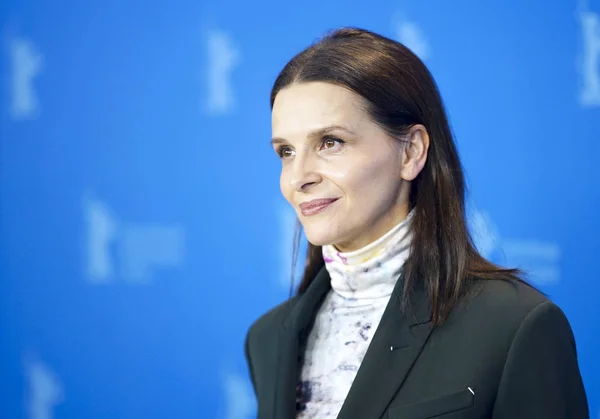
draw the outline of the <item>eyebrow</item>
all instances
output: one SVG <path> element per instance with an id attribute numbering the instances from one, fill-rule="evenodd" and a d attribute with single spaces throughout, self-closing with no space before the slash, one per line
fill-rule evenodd
<path id="1" fill-rule="evenodd" d="M 318 138 L 330 134 L 334 131 L 344 131 L 350 134 L 355 134 L 347 128 L 340 125 L 331 125 L 326 127 L 315 130 L 309 133 L 308 136 L 310 138 Z M 279 144 L 284 144 L 289 142 L 284 139 L 277 137 L 271 138 L 270 144 L 273 146 Z"/>

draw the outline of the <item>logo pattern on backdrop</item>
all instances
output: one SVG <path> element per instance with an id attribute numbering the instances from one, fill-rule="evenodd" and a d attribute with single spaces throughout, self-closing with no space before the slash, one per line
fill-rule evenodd
<path id="1" fill-rule="evenodd" d="M 225 412 L 222 419 L 249 419 L 256 409 L 256 403 L 254 393 L 248 380 L 238 374 L 232 373 L 225 373 L 222 378 L 223 393 L 225 397 Z"/>
<path id="2" fill-rule="evenodd" d="M 59 379 L 49 366 L 40 361 L 36 356 L 30 354 L 25 357 L 24 368 L 24 373 L 26 377 L 28 387 L 26 393 L 26 417 L 29 419 L 52 419 L 54 416 L 53 411 L 54 407 L 64 401 L 64 393 L 62 385 Z"/>
<path id="3" fill-rule="evenodd" d="M 232 83 L 232 74 L 235 67 L 240 64 L 241 58 L 240 53 L 231 38 L 226 32 L 219 30 L 215 30 L 210 32 L 206 40 L 206 45 L 208 54 L 207 77 L 207 84 L 208 92 L 205 106 L 208 113 L 214 116 L 232 113 L 236 104 L 236 100 Z"/>
<path id="4" fill-rule="evenodd" d="M 591 11 L 587 3 L 582 1 L 579 6 L 578 17 L 581 33 L 582 42 L 581 53 L 578 59 L 578 68 L 581 78 L 581 89 L 579 93 L 579 102 L 584 107 L 600 106 L 600 15 Z"/>
<path id="5" fill-rule="evenodd" d="M 477 248 L 485 258 L 509 267 L 518 267 L 524 270 L 527 275 L 527 279 L 538 285 L 548 285 L 557 283 L 560 279 L 560 265 L 561 249 L 556 242 L 531 239 L 509 238 L 502 237 L 497 227 L 487 212 L 474 209 L 470 212 L 469 219 L 471 232 Z"/>
<path id="6" fill-rule="evenodd" d="M 394 20 L 394 27 L 396 35 L 396 40 L 402 43 L 412 51 L 424 61 L 425 61 L 431 56 L 431 49 L 423 32 L 416 22 L 400 17 L 396 17 Z"/>
<path id="7" fill-rule="evenodd" d="M 41 109 L 38 97 L 35 90 L 34 81 L 39 75 L 43 67 L 43 57 L 33 42 L 29 39 L 19 36 L 11 38 L 8 43 L 8 47 L 10 67 L 10 116 L 13 121 L 19 121 L 35 119 L 40 115 Z"/>
<path id="8" fill-rule="evenodd" d="M 121 221 L 105 203 L 95 198 L 85 198 L 83 204 L 86 232 L 86 241 L 85 246 L 87 259 L 86 270 L 86 277 L 88 282 L 96 284 L 106 284 L 120 278 L 127 282 L 146 284 L 151 282 L 154 270 L 161 268 L 173 268 L 181 266 L 184 258 L 185 242 L 185 235 L 182 227 L 175 225 L 147 224 L 139 224 Z"/>

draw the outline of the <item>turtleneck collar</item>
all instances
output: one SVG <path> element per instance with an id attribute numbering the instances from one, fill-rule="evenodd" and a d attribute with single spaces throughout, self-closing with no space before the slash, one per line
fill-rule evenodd
<path id="1" fill-rule="evenodd" d="M 330 276 L 332 290 L 340 296 L 350 299 L 371 299 L 385 297 L 391 295 L 397 280 L 401 273 L 404 264 L 409 255 L 411 236 L 409 227 L 413 214 L 412 210 L 406 218 L 377 240 L 362 248 L 351 252 L 339 252 L 334 245 L 327 245 L 322 248 L 326 268 Z"/>

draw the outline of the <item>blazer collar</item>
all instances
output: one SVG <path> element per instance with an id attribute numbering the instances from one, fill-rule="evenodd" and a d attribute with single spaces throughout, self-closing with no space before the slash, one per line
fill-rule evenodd
<path id="1" fill-rule="evenodd" d="M 381 416 L 405 379 L 408 372 L 418 356 L 430 333 L 430 305 L 424 288 L 421 284 L 413 290 L 407 312 L 402 311 L 401 301 L 403 282 L 401 277 L 397 282 L 388 304 L 337 419 L 351 419 L 376 418 Z M 300 347 L 308 332 L 324 298 L 331 289 L 329 274 L 324 266 L 305 292 L 295 300 L 289 315 L 282 324 L 278 348 L 278 365 L 274 382 L 274 401 L 272 418 L 294 418 L 296 414 L 296 388 L 299 375 L 299 363 Z"/>
<path id="2" fill-rule="evenodd" d="M 430 312 L 431 312 L 429 300 L 423 286 L 418 286 L 413 289 L 409 305 L 403 313 L 401 301 L 403 281 L 399 280 L 396 286 L 351 387 L 337 419 L 349 419 L 378 418 L 383 415 L 392 399 L 398 391 L 419 355 L 431 332 Z"/>
<path id="3" fill-rule="evenodd" d="M 300 346 L 303 340 L 310 329 L 311 324 L 323 300 L 331 288 L 329 275 L 324 266 L 303 294 L 292 300 L 292 306 L 289 316 L 284 319 L 278 342 L 278 356 L 277 367 L 275 371 L 276 376 L 273 382 L 273 400 L 272 411 L 268 419 L 291 419 L 296 417 L 296 388 L 299 376 Z"/>

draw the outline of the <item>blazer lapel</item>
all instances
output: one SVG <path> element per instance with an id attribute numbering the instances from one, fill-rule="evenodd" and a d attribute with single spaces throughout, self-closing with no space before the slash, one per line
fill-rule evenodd
<path id="1" fill-rule="evenodd" d="M 430 323 L 430 305 L 425 291 L 422 286 L 415 287 L 409 308 L 406 313 L 402 313 L 400 301 L 403 282 L 400 278 L 396 286 L 353 383 L 337 419 L 380 418 L 404 381 L 408 373 L 421 351 L 431 332 Z"/>
<path id="2" fill-rule="evenodd" d="M 296 417 L 296 391 L 299 369 L 300 346 L 305 337 L 324 298 L 330 289 L 330 279 L 327 270 L 323 267 L 304 294 L 296 299 L 289 315 L 282 324 L 282 329 L 279 336 L 277 368 L 275 372 L 276 376 L 273 389 L 274 395 L 273 411 L 270 417 L 274 419 L 290 419 Z"/>

